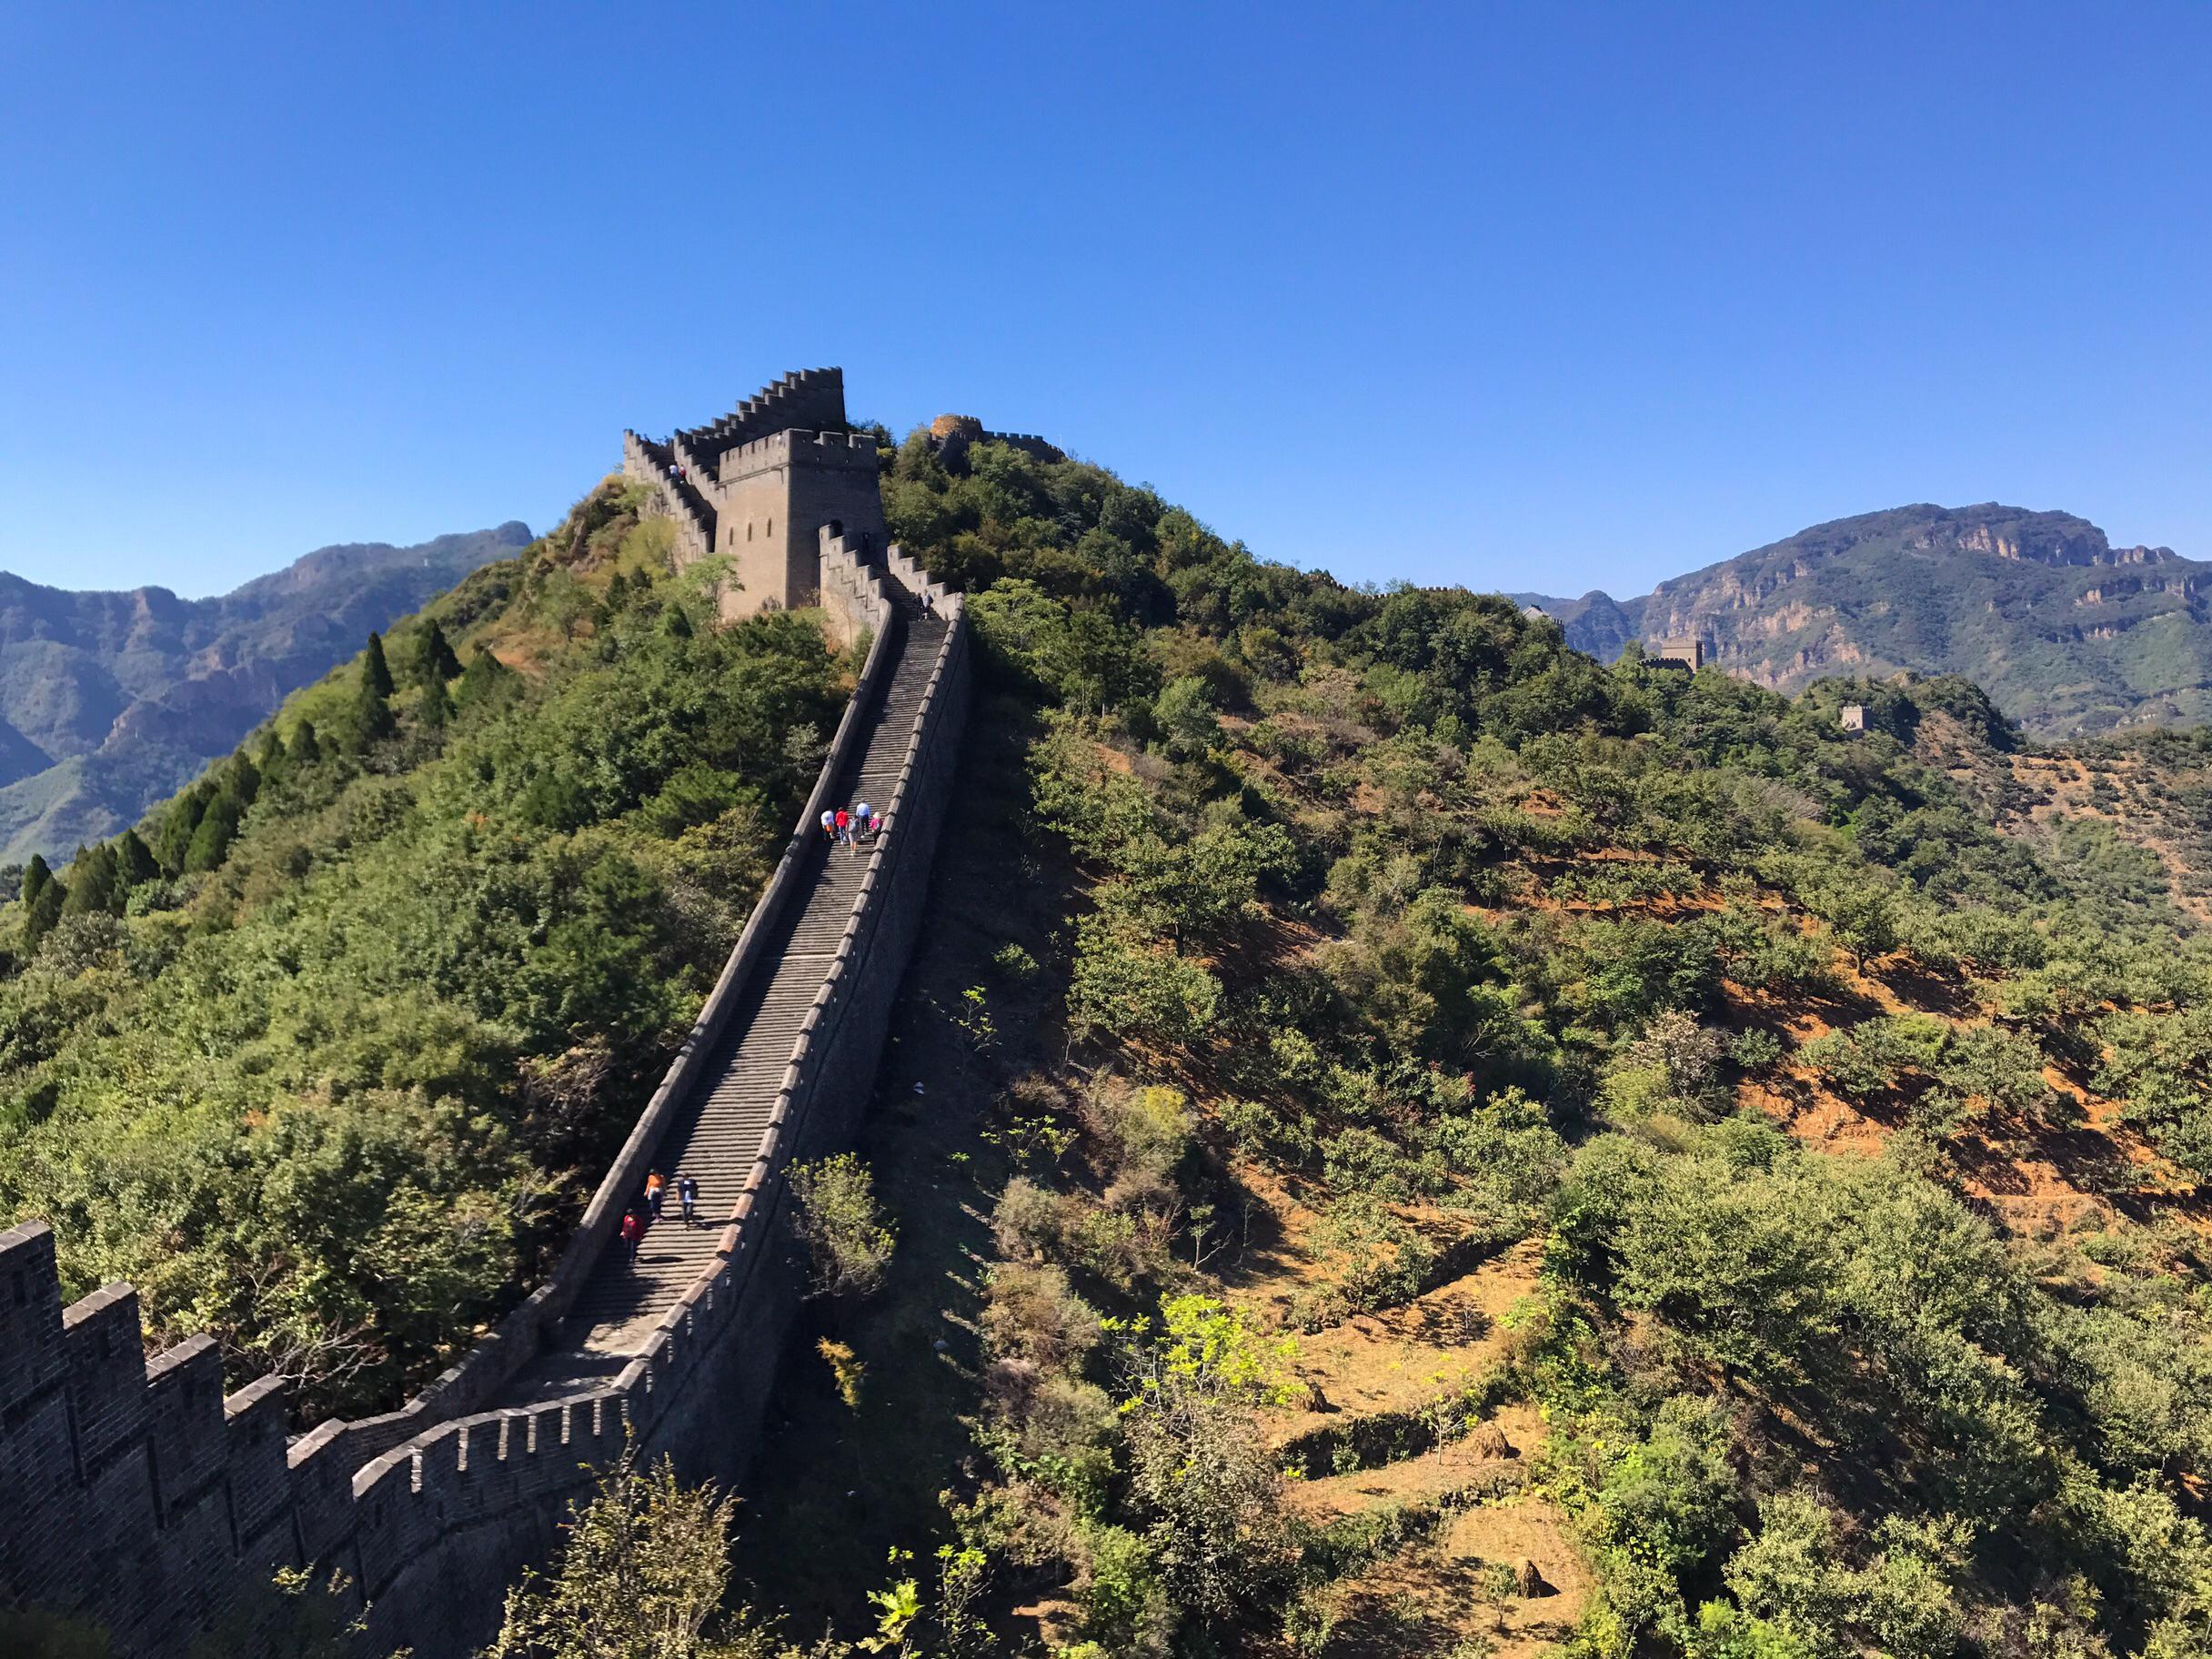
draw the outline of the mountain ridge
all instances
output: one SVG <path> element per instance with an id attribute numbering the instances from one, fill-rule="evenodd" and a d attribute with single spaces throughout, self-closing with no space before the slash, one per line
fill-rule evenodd
<path id="1" fill-rule="evenodd" d="M 332 544 L 214 597 L 188 600 L 155 583 L 127 589 L 69 590 L 0 571 L 0 862 L 65 853 L 70 845 L 113 833 L 231 748 L 287 694 L 352 654 L 365 632 L 386 626 L 479 567 L 528 543 L 528 527 L 512 520 L 488 529 L 447 535 L 408 546 L 370 542 Z"/>
<path id="2" fill-rule="evenodd" d="M 2157 546 L 2115 547 L 2101 528 L 2077 515 L 1986 502 L 1956 508 L 1922 503 L 1837 518 L 1659 583 L 1648 593 L 1622 600 L 1598 589 L 1572 599 L 1530 592 L 1510 596 L 1555 618 L 1573 646 L 1611 661 L 1630 640 L 1689 636 L 1703 638 L 1716 667 L 1771 689 L 1791 693 L 1825 674 L 1960 673 L 1984 686 L 2006 712 L 2042 736 L 2068 736 L 2212 717 L 2212 565 Z"/>

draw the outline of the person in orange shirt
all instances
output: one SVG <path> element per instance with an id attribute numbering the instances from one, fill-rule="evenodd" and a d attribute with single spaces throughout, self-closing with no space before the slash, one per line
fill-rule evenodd
<path id="1" fill-rule="evenodd" d="M 651 1220 L 656 1222 L 659 1220 L 666 1191 L 665 1178 L 656 1170 L 649 1173 L 645 1185 L 645 1196 Z"/>

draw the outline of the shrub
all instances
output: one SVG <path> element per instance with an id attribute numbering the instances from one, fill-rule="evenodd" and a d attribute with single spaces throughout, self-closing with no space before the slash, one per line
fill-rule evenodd
<path id="1" fill-rule="evenodd" d="M 814 1293 L 860 1299 L 879 1289 L 889 1269 L 895 1244 L 894 1232 L 875 1199 L 870 1173 L 854 1154 L 843 1153 L 810 1164 L 794 1163 L 787 1175 L 797 1202 L 796 1226 L 809 1246 Z"/>

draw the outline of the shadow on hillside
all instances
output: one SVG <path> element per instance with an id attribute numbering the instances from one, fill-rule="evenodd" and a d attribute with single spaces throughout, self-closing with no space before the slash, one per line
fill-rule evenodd
<path id="1" fill-rule="evenodd" d="M 883 1584 L 890 1549 L 912 1550 L 922 1560 L 949 1534 L 940 1494 L 966 1495 L 972 1478 L 966 1416 L 980 1407 L 980 1278 L 992 1254 L 988 1218 L 1007 1171 L 1000 1151 L 983 1137 L 1005 1081 L 1058 1062 L 1065 1042 L 1053 1014 L 1065 990 L 1052 940 L 1070 901 L 1071 873 L 1032 833 L 1024 751 L 1031 733 L 1021 710 L 979 689 L 913 955 L 897 1000 L 859 1148 L 898 1236 L 889 1281 L 873 1300 L 853 1308 L 810 1302 L 794 1331 L 769 1405 L 764 1445 L 745 1484 L 733 1558 L 738 1596 L 789 1614 L 789 1635 L 809 1638 L 830 1624 L 853 1636 L 875 1625 L 863 1594 Z M 818 1342 L 849 1343 L 862 1368 L 857 1409 L 844 1403 Z M 981 988 L 996 1036 L 979 1046 L 954 1025 L 970 987 Z M 1007 944 L 1021 945 L 1041 967 L 1024 980 L 992 960 Z"/>

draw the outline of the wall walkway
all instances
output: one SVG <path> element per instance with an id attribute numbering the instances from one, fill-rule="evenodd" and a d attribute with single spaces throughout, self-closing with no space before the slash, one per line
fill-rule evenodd
<path id="1" fill-rule="evenodd" d="M 283 1563 L 341 1570 L 368 1604 L 373 1636 L 428 1659 L 459 1659 L 492 1634 L 506 1584 L 551 1550 L 565 1509 L 626 1446 L 674 1456 L 686 1475 L 735 1481 L 749 1460 L 801 1282 L 783 1177 L 788 1163 L 848 1146 L 870 1089 L 891 1002 L 915 936 L 964 723 L 970 654 L 962 604 L 894 550 L 875 568 L 836 540 L 823 543 L 823 573 L 847 638 L 873 633 L 860 684 L 791 840 L 692 1031 L 608 1174 L 553 1277 L 407 1410 L 365 1423 L 329 1423 L 287 1446 L 280 1390 L 266 1380 L 224 1399 L 216 1352 L 203 1338 L 145 1361 L 135 1293 L 120 1285 L 64 1309 L 48 1232 L 35 1223 L 0 1234 L 0 1597 L 79 1611 L 111 1625 L 116 1659 L 179 1654 L 221 1620 L 254 1617 L 260 1586 Z M 711 1228 L 656 1227 L 634 1273 L 612 1256 L 621 1210 L 652 1168 L 696 1173 Z M 863 857 L 824 846 L 813 822 L 824 805 L 861 796 L 884 811 L 884 835 Z M 232 1639 L 241 1655 L 263 1646 L 251 1630 Z"/>

